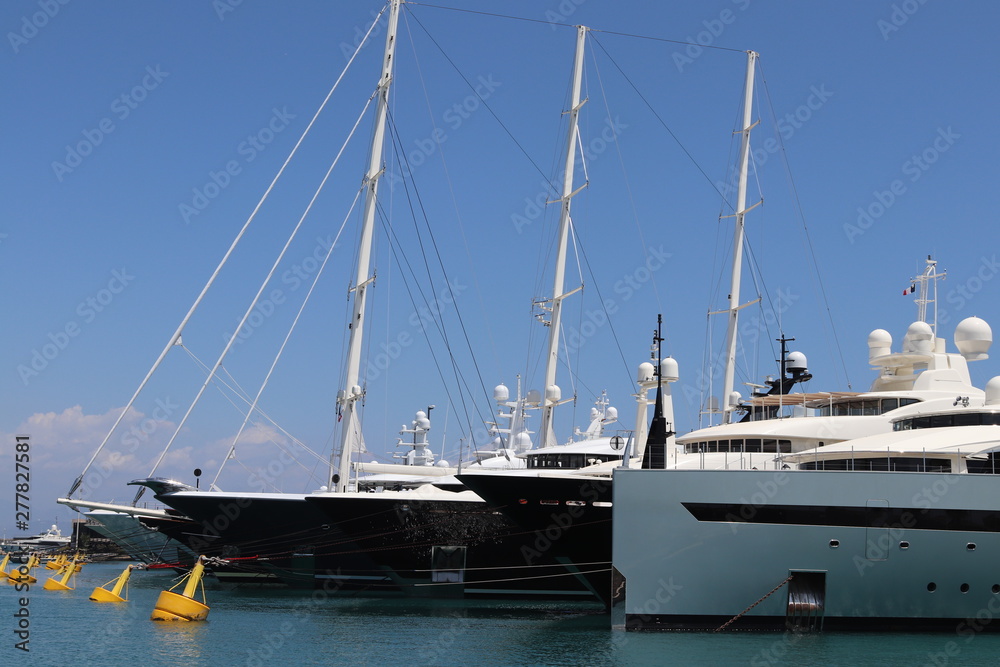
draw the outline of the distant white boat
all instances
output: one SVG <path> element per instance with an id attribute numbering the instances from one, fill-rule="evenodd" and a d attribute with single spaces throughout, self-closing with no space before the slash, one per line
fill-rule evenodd
<path id="1" fill-rule="evenodd" d="M 6 539 L 0 542 L 0 551 L 7 553 L 47 551 L 70 545 L 71 537 L 63 536 L 57 525 L 53 524 L 44 532 L 38 535 L 22 538 Z"/>

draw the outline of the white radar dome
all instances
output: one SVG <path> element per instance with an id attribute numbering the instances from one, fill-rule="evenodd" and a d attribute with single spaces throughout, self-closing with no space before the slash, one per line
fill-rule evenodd
<path id="1" fill-rule="evenodd" d="M 498 402 L 504 402 L 508 401 L 509 397 L 509 391 L 507 387 L 503 384 L 498 384 L 494 389 L 494 400 Z"/>
<path id="2" fill-rule="evenodd" d="M 542 400 L 541 394 L 538 389 L 528 390 L 526 398 L 526 402 L 531 405 L 536 406 L 540 405 Z"/>
<path id="3" fill-rule="evenodd" d="M 554 384 L 547 386 L 545 394 L 546 402 L 554 403 L 561 400 L 561 390 L 559 386 Z"/>
<path id="4" fill-rule="evenodd" d="M 956 328 L 954 340 L 956 346 L 964 358 L 970 362 L 989 358 L 987 352 L 992 343 L 992 330 L 987 322 L 977 317 L 970 317 L 961 321 Z"/>
<path id="5" fill-rule="evenodd" d="M 652 363 L 648 362 L 644 362 L 639 365 L 637 375 L 637 381 L 640 383 L 649 382 L 653 380 L 654 376 L 654 371 L 655 369 Z"/>
<path id="6" fill-rule="evenodd" d="M 793 351 L 787 355 L 786 362 L 786 369 L 794 371 L 799 370 L 803 371 L 807 370 L 807 358 L 805 354 L 798 351 Z"/>
<path id="7" fill-rule="evenodd" d="M 660 376 L 663 382 L 673 382 L 679 380 L 679 369 L 677 361 L 671 357 L 662 358 L 660 365 Z"/>
<path id="8" fill-rule="evenodd" d="M 985 389 L 985 400 L 987 405 L 1000 405 L 1000 376 L 996 376 L 987 383 Z"/>
<path id="9" fill-rule="evenodd" d="M 529 434 L 524 432 L 519 432 L 511 438 L 512 442 L 510 444 L 511 448 L 517 451 L 523 451 L 532 448 L 532 443 Z"/>
<path id="10" fill-rule="evenodd" d="M 616 421 L 618 418 L 618 413 L 617 408 L 609 406 L 606 411 L 606 419 L 609 421 Z"/>
<path id="11" fill-rule="evenodd" d="M 892 337 L 889 332 L 883 329 L 876 329 L 871 332 L 868 337 L 869 357 L 870 361 L 891 353 Z"/>
<path id="12" fill-rule="evenodd" d="M 933 332 L 931 327 L 928 323 L 921 321 L 916 321 L 910 325 L 904 338 L 904 352 L 914 352 L 920 354 L 929 354 L 933 352 Z"/>

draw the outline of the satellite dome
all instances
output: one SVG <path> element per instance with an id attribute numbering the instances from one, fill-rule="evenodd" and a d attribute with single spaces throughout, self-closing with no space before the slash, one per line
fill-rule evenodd
<path id="1" fill-rule="evenodd" d="M 618 418 L 618 409 L 612 406 L 609 406 L 606 411 L 606 419 L 609 421 L 616 421 Z"/>
<path id="2" fill-rule="evenodd" d="M 805 354 L 798 351 L 793 351 L 786 356 L 786 369 L 793 371 L 798 370 L 804 371 L 807 370 L 807 358 Z"/>
<path id="3" fill-rule="evenodd" d="M 916 321 L 910 325 L 904 338 L 904 352 L 914 352 L 920 354 L 930 354 L 933 350 L 933 331 L 931 327 L 928 323 L 921 321 Z"/>
<path id="4" fill-rule="evenodd" d="M 639 365 L 637 375 L 637 381 L 640 383 L 652 381 L 654 376 L 654 367 L 652 363 L 648 362 L 644 362 Z"/>
<path id="5" fill-rule="evenodd" d="M 519 432 L 511 438 L 512 442 L 510 443 L 512 448 L 517 451 L 523 451 L 532 448 L 532 443 L 529 434 L 524 432 Z"/>
<path id="6" fill-rule="evenodd" d="M 527 391 L 526 402 L 531 405 L 536 406 L 541 405 L 541 393 L 536 389 Z"/>
<path id="7" fill-rule="evenodd" d="M 679 380 L 679 370 L 677 361 L 671 357 L 662 358 L 660 365 L 660 373 L 661 379 L 665 382 L 673 382 Z"/>
<path id="8" fill-rule="evenodd" d="M 970 317 L 961 321 L 956 328 L 954 340 L 956 346 L 964 358 L 969 361 L 982 360 L 988 358 L 987 352 L 992 343 L 992 331 L 988 323 L 977 317 Z"/>
<path id="9" fill-rule="evenodd" d="M 885 356 L 891 354 L 892 337 L 890 333 L 883 329 L 876 329 L 871 332 L 868 337 L 869 357 L 870 362 L 879 357 Z"/>
<path id="10" fill-rule="evenodd" d="M 554 403 L 561 400 L 561 389 L 557 385 L 553 384 L 546 387 L 546 393 L 545 391 L 546 402 Z"/>
<path id="11" fill-rule="evenodd" d="M 507 387 L 501 383 L 494 388 L 494 400 L 498 402 L 504 402 L 508 401 L 509 397 L 509 391 Z"/>
<path id="12" fill-rule="evenodd" d="M 995 376 L 986 384 L 985 391 L 985 400 L 987 405 L 996 405 L 1000 404 L 1000 376 Z"/>

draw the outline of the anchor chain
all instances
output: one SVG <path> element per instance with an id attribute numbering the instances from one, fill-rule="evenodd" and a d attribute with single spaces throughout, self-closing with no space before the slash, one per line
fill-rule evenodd
<path id="1" fill-rule="evenodd" d="M 744 610 L 718 628 L 713 631 L 715 632 L 719 632 L 723 630 L 747 613 L 786 584 L 793 579 L 794 575 L 790 575 L 770 591 L 763 596 Z"/>

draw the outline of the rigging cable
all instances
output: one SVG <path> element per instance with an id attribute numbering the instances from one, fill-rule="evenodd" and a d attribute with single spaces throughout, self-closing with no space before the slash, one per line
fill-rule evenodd
<path id="1" fill-rule="evenodd" d="M 835 322 L 825 288 L 825 284 L 819 275 L 819 265 L 798 192 L 795 186 L 781 132 L 776 132 L 783 162 L 799 216 L 805 235 L 813 266 L 813 278 L 817 283 L 823 301 L 831 332 L 836 332 Z M 833 341 L 837 351 L 848 389 L 851 390 L 852 386 L 841 347 L 839 335 L 832 335 Z M 762 67 L 758 61 L 768 106 L 771 112 L 772 120 L 776 118 L 765 75 Z"/>

